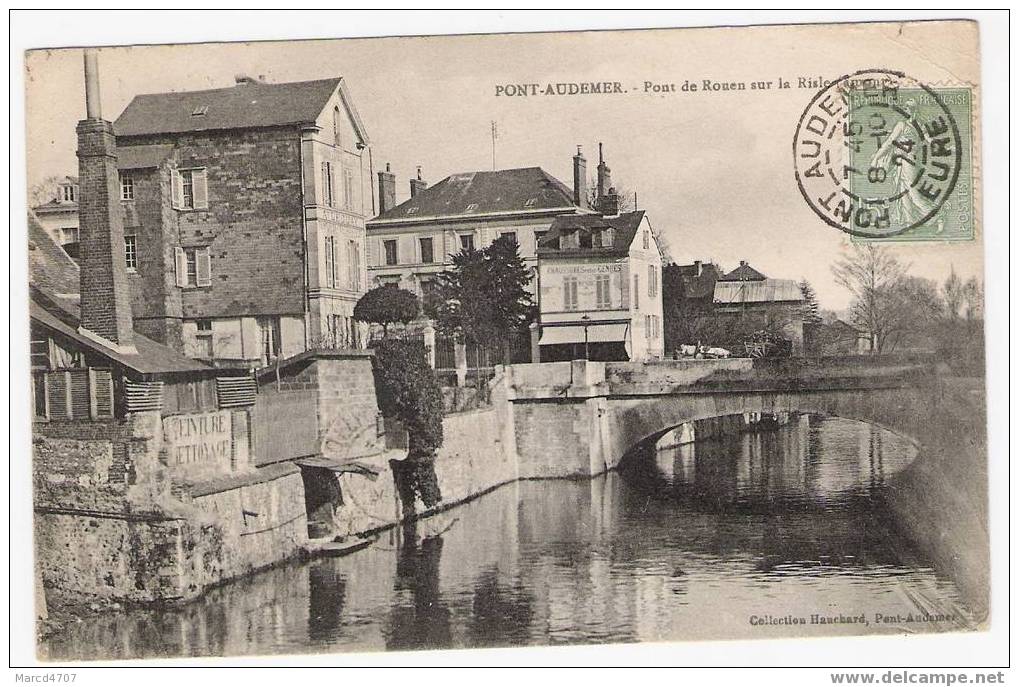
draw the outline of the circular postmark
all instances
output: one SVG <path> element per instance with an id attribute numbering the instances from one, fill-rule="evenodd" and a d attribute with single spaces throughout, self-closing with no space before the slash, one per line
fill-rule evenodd
<path id="1" fill-rule="evenodd" d="M 961 169 L 963 147 L 958 125 L 941 96 L 936 91 L 899 71 L 870 69 L 841 77 L 827 85 L 812 98 L 799 120 L 793 141 L 795 175 L 800 192 L 810 207 L 826 224 L 856 236 L 867 238 L 892 237 L 938 219 L 939 212 L 954 189 Z"/>

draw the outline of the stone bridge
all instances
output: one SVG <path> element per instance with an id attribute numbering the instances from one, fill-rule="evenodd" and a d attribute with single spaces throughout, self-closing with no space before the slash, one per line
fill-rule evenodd
<path id="1" fill-rule="evenodd" d="M 714 360 L 666 361 L 655 363 L 604 363 L 585 361 L 511 366 L 506 372 L 507 398 L 510 404 L 521 477 L 591 476 L 614 468 L 635 445 L 657 438 L 676 426 L 693 421 L 748 412 L 768 413 L 789 412 L 814 413 L 863 421 L 903 435 L 919 446 L 924 443 L 933 393 L 937 393 L 937 380 L 930 367 L 906 363 L 872 365 L 835 361 L 729 359 Z"/>
<path id="2" fill-rule="evenodd" d="M 503 450 L 515 454 L 520 479 L 593 476 L 616 467 L 632 448 L 686 422 L 749 412 L 799 412 L 820 414 L 867 422 L 906 437 L 919 448 L 916 462 L 892 478 L 890 505 L 902 530 L 936 561 L 956 582 L 978 614 L 987 607 L 988 580 L 986 412 L 982 379 L 956 378 L 930 364 L 858 357 L 841 359 L 715 360 L 664 361 L 649 363 L 608 363 L 583 361 L 506 366 L 493 391 L 493 402 L 501 416 Z"/>

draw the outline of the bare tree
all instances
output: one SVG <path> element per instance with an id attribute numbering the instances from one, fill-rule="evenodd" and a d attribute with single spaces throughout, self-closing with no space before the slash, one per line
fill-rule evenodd
<path id="1" fill-rule="evenodd" d="M 44 204 L 57 198 L 59 185 L 64 182 L 64 177 L 50 175 L 29 189 L 29 195 L 28 200 L 30 209 L 43 204 Z"/>
<path id="2" fill-rule="evenodd" d="M 886 249 L 873 244 L 854 244 L 849 255 L 838 261 L 832 268 L 833 275 L 836 281 L 852 293 L 853 299 L 850 309 L 850 321 L 869 335 L 872 353 L 877 354 L 882 352 L 889 343 L 893 346 L 898 334 L 903 326 L 901 310 L 904 306 L 897 290 L 907 268 Z"/>
<path id="3" fill-rule="evenodd" d="M 964 313 L 967 321 L 972 321 L 982 319 L 983 315 L 983 290 L 982 286 L 976 277 L 972 277 L 962 286 L 962 296 Z"/>
<path id="4" fill-rule="evenodd" d="M 891 289 L 887 311 L 886 336 L 882 350 L 890 351 L 903 343 L 922 347 L 929 344 L 931 335 L 937 331 L 938 325 L 945 317 L 945 304 L 940 295 L 937 283 L 929 279 L 905 275 Z"/>
<path id="5" fill-rule="evenodd" d="M 957 320 L 964 303 L 965 295 L 963 291 L 964 286 L 962 281 L 955 272 L 953 267 L 942 288 L 942 292 L 946 309 L 946 314 L 951 321 Z"/>
<path id="6" fill-rule="evenodd" d="M 612 185 L 618 198 L 618 209 L 620 213 L 629 212 L 636 209 L 635 202 L 634 193 L 625 186 L 617 185 Z M 592 208 L 597 207 L 597 176 L 592 176 L 587 189 L 587 196 L 588 206 Z"/>

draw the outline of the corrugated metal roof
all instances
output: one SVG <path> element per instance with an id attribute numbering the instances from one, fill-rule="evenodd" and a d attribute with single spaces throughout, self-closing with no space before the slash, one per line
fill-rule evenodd
<path id="1" fill-rule="evenodd" d="M 772 302 L 798 302 L 803 300 L 802 294 L 796 282 L 792 280 L 780 279 L 766 279 L 762 281 L 716 281 L 714 289 L 714 303 L 721 304 L 763 303 Z"/>
<path id="2" fill-rule="evenodd" d="M 572 191 L 561 182 L 539 167 L 471 172 L 451 175 L 368 222 L 369 231 L 375 222 L 410 221 L 451 217 L 467 219 L 474 215 L 513 212 L 528 212 L 573 207 Z"/>
<path id="3" fill-rule="evenodd" d="M 306 124 L 315 122 L 342 79 L 337 78 L 288 83 L 268 83 L 254 82 L 239 84 L 232 87 L 208 90 L 137 95 L 128 105 L 113 126 L 117 137 L 128 136 L 213 130 Z"/>

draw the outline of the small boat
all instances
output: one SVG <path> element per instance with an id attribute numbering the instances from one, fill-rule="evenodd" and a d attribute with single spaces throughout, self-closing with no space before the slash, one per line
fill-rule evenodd
<path id="1" fill-rule="evenodd" d="M 377 541 L 378 536 L 367 538 L 354 538 L 343 541 L 332 541 L 323 543 L 316 548 L 316 554 L 332 557 L 339 557 L 348 555 L 366 548 Z"/>

